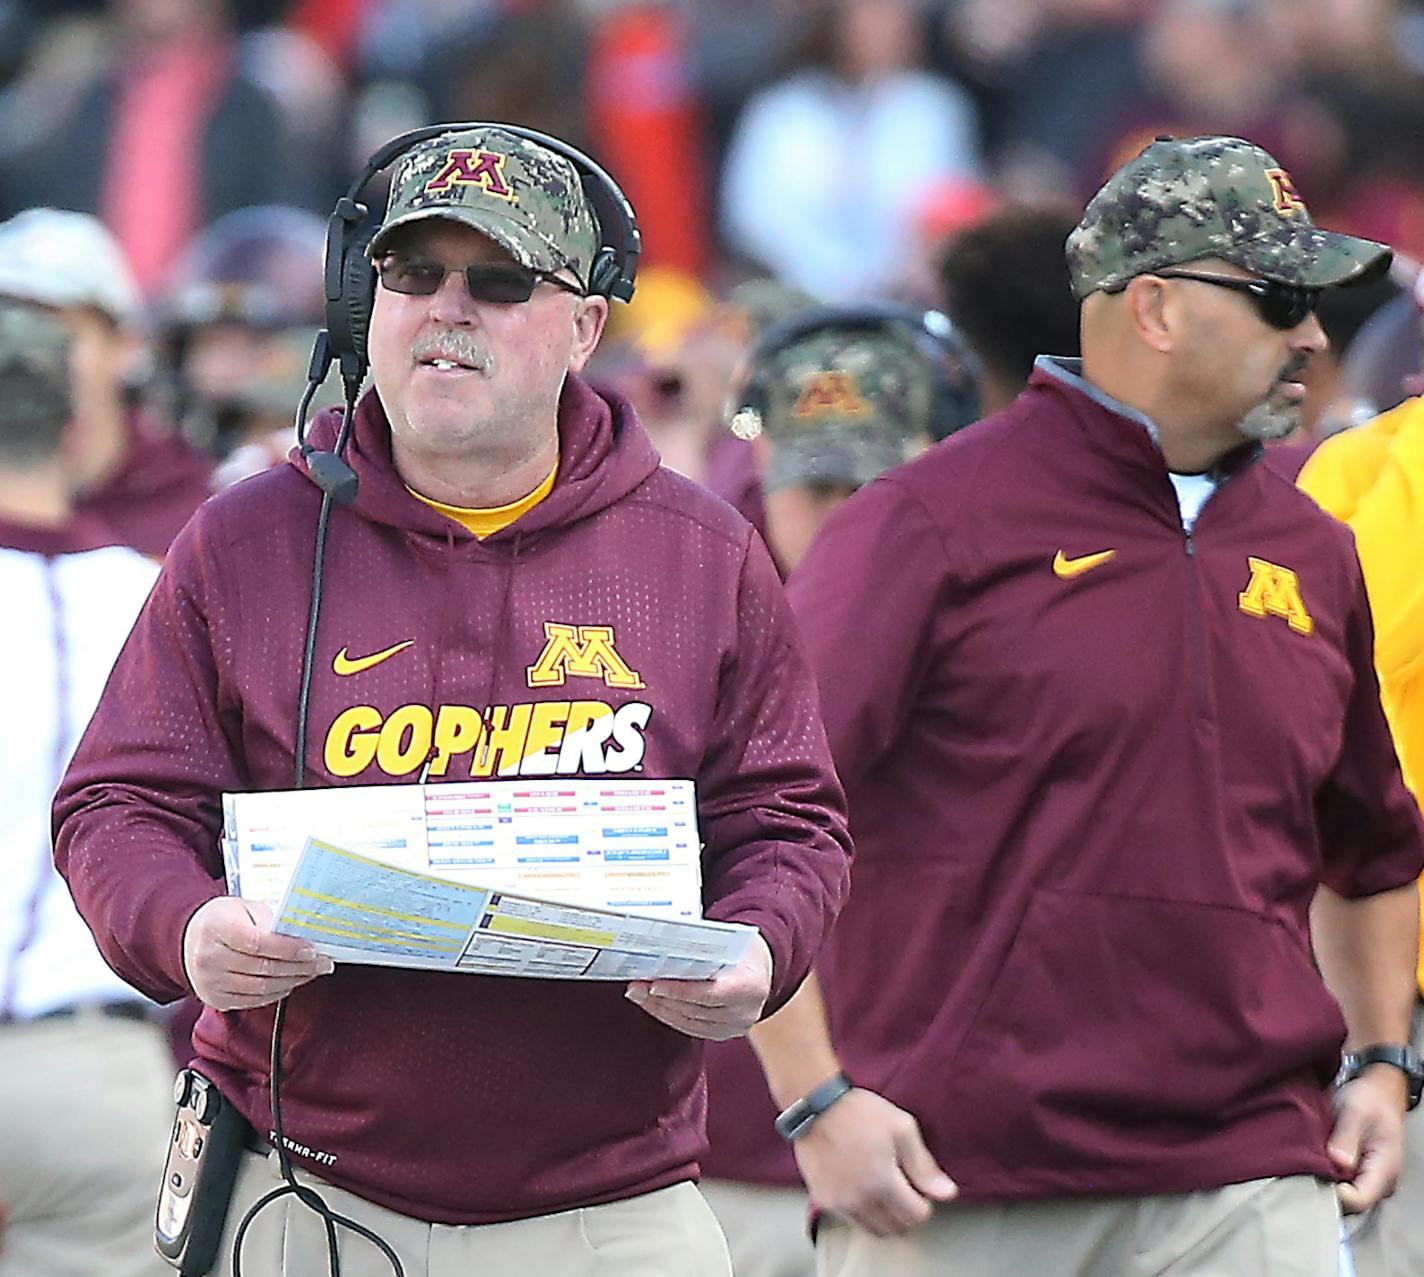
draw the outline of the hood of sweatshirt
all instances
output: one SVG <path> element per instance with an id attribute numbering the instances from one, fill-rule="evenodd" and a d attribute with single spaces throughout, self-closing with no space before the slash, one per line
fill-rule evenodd
<path id="1" fill-rule="evenodd" d="M 558 423 L 560 458 L 556 485 L 543 501 L 508 527 L 484 539 L 487 545 L 517 536 L 528 542 L 537 539 L 540 533 L 574 524 L 607 508 L 646 481 L 659 467 L 660 457 L 628 402 L 612 392 L 596 391 L 581 379 L 570 375 L 560 396 Z M 359 479 L 354 511 L 370 521 L 445 540 L 451 536 L 480 544 L 469 532 L 413 496 L 394 465 L 389 419 L 374 387 L 359 400 L 345 458 Z M 330 450 L 335 444 L 341 424 L 341 408 L 322 411 L 309 426 L 307 440 L 317 450 Z M 292 450 L 289 463 L 315 483 L 299 449 Z"/>

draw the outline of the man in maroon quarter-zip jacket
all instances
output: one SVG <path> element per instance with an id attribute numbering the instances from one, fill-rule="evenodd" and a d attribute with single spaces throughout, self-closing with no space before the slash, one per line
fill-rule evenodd
<path id="1" fill-rule="evenodd" d="M 683 776 L 697 782 L 706 915 L 758 928 L 748 959 L 709 982 L 582 984 L 330 965 L 222 891 L 220 794 L 291 785 L 313 540 L 322 494 L 301 458 L 219 493 L 178 539 L 57 799 L 57 860 L 108 961 L 135 986 L 163 1001 L 196 992 L 207 1005 L 193 1035 L 199 1066 L 265 1137 L 274 1002 L 287 995 L 282 1122 L 298 1172 L 316 1171 L 333 1206 L 385 1238 L 412 1276 L 616 1273 L 648 1277 L 726 1275 L 726 1247 L 695 1187 L 705 1119 L 700 1039 L 733 1036 L 788 997 L 805 974 L 846 890 L 849 844 L 812 678 L 769 555 L 746 523 L 712 495 L 665 469 L 629 407 L 577 378 L 602 332 L 609 302 L 588 290 L 600 232 L 570 160 L 500 128 L 482 127 L 422 141 L 401 157 L 372 254 L 379 276 L 368 342 L 375 389 L 360 401 L 346 458 L 360 479 L 354 504 L 332 510 L 305 764 L 316 785 L 407 783 L 480 777 Z M 254 1224 L 243 1271 L 257 1277 L 325 1271 L 323 1224 L 289 1197 Z M 274 1179 L 257 1152 L 247 1154 L 228 1227 Z M 390 1271 L 374 1246 L 343 1233 L 343 1277 Z M 338 423 L 332 413 L 313 423 L 316 447 L 331 447 Z"/>
<path id="2" fill-rule="evenodd" d="M 1297 377 L 1324 340 L 1312 312 L 1317 291 L 1382 270 L 1388 249 L 1314 228 L 1287 174 L 1249 142 L 1222 137 L 1153 143 L 1109 180 L 1067 242 L 1070 272 L 1082 309 L 1083 362 L 1044 359 L 1012 406 L 866 487 L 836 512 L 789 584 L 811 655 L 859 850 L 851 900 L 818 967 L 830 1028 L 813 983 L 753 1034 L 822 1220 L 817 1243 L 822 1272 L 840 1277 L 932 1272 L 938 1277 L 1334 1277 L 1340 1209 L 1362 1210 L 1390 1191 L 1399 1166 L 1401 1117 L 1418 1071 L 1406 1053 L 1417 908 L 1411 885 L 1424 860 L 1420 817 L 1403 786 L 1372 673 L 1370 619 L 1350 534 L 1258 461 L 1261 440 L 1292 428 L 1303 390 Z M 1370 1059 L 1331 1098 L 1344 1042 Z"/>

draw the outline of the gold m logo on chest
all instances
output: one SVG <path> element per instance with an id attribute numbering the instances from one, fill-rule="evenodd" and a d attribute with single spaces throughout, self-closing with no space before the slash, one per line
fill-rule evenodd
<path id="1" fill-rule="evenodd" d="M 1314 621 L 1307 609 L 1302 596 L 1297 576 L 1294 571 L 1255 557 L 1247 557 L 1251 575 L 1246 589 L 1238 595 L 1238 605 L 1242 612 L 1259 618 L 1276 617 L 1285 620 L 1291 629 L 1303 635 L 1313 634 Z"/>
<path id="2" fill-rule="evenodd" d="M 609 687 L 636 690 L 646 687 L 640 675 L 627 664 L 616 650 L 612 626 L 573 626 L 546 622 L 543 626 L 547 641 L 536 663 L 527 669 L 527 683 L 531 688 L 563 685 L 568 677 L 599 678 Z"/>

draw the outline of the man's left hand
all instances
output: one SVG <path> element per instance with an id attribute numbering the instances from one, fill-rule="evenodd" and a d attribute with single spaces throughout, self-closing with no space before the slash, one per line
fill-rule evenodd
<path id="1" fill-rule="evenodd" d="M 1346 1215 L 1365 1212 L 1393 1193 L 1403 1164 L 1403 1119 L 1405 1099 L 1405 1080 L 1398 1070 L 1388 1065 L 1373 1065 L 1339 1089 L 1336 1095 L 1336 1123 L 1327 1145 L 1331 1160 L 1346 1180 L 1336 1185 L 1342 1210 Z"/>
<path id="2" fill-rule="evenodd" d="M 772 972 L 772 957 L 765 940 L 758 934 L 752 939 L 745 957 L 738 965 L 708 980 L 697 981 L 661 979 L 654 981 L 632 981 L 627 987 L 626 996 L 655 1019 L 689 1036 L 720 1041 L 744 1035 L 759 1018 L 770 992 Z"/>

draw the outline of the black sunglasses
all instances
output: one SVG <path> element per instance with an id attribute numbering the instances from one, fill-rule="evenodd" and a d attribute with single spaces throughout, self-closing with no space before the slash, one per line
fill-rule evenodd
<path id="1" fill-rule="evenodd" d="M 470 295 L 474 300 L 491 303 L 510 304 L 528 302 L 539 282 L 546 282 L 577 296 L 586 296 L 583 288 L 552 273 L 512 263 L 478 263 L 452 270 L 463 275 Z M 392 292 L 409 295 L 427 296 L 436 293 L 452 269 L 435 260 L 389 255 L 376 262 L 376 270 L 382 286 Z"/>
<path id="2" fill-rule="evenodd" d="M 1273 328 L 1288 331 L 1296 327 L 1317 309 L 1320 289 L 1259 278 L 1243 279 L 1181 271 L 1153 271 L 1158 277 L 1192 280 L 1231 289 L 1250 296 L 1261 319 Z"/>

